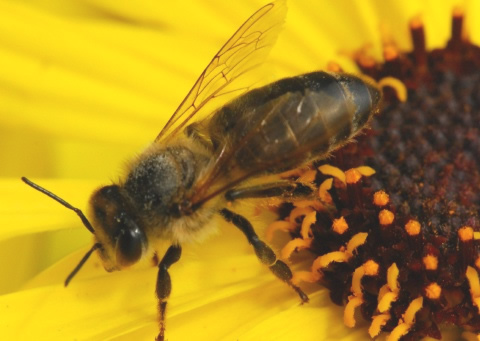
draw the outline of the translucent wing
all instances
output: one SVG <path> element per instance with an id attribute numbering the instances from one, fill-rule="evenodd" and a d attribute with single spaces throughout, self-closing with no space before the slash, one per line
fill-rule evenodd
<path id="1" fill-rule="evenodd" d="M 283 171 L 293 169 L 316 157 L 320 157 L 327 153 L 312 153 L 312 151 L 326 146 L 325 142 L 320 139 L 303 145 L 293 150 L 288 150 L 280 155 L 272 155 L 272 157 L 258 162 L 248 170 L 242 170 L 235 163 L 234 156 L 237 146 L 233 147 L 226 144 L 219 150 L 214 163 L 211 164 L 208 170 L 197 182 L 191 192 L 191 196 L 188 201 L 194 209 L 202 205 L 206 202 L 243 182 L 248 179 L 264 175 L 279 173 L 279 171 L 271 171 L 284 167 Z M 251 140 L 254 135 L 260 133 L 260 126 L 255 126 L 247 136 L 240 141 L 237 147 L 241 148 Z M 228 180 L 217 186 L 217 180 L 224 173 L 224 169 L 229 169 L 228 176 Z"/>
<path id="2" fill-rule="evenodd" d="M 194 208 L 202 206 L 207 201 L 244 181 L 253 177 L 276 174 L 300 166 L 304 163 L 327 155 L 336 148 L 344 144 L 362 129 L 376 111 L 381 97 L 380 91 L 373 85 L 369 85 L 357 77 L 323 72 L 315 72 L 307 74 L 283 79 L 263 87 L 255 89 L 233 101 L 219 110 L 205 126 L 205 135 L 209 136 L 215 149 L 214 155 L 209 165 L 196 182 L 189 195 L 187 201 Z M 351 90 L 346 91 L 347 84 L 356 84 Z M 363 117 L 354 124 L 354 118 Z"/>
<path id="3" fill-rule="evenodd" d="M 218 52 L 200 76 L 188 94 L 156 138 L 155 142 L 168 140 L 182 131 L 188 124 L 193 122 L 192 118 L 196 115 L 195 120 L 202 119 L 198 114 L 200 110 L 213 100 L 221 96 L 226 97 L 234 95 L 239 92 L 248 90 L 248 86 L 242 85 L 239 79 L 244 78 L 247 73 L 262 63 L 275 43 L 286 14 L 285 0 L 279 0 L 264 6 L 254 13 L 235 33 Z"/>

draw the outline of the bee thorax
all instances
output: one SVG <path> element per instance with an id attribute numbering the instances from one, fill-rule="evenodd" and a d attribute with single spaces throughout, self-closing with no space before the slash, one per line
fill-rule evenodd
<path id="1" fill-rule="evenodd" d="M 123 187 L 143 224 L 149 235 L 163 239 L 176 240 L 177 233 L 183 234 L 178 230 L 190 230 L 199 224 L 191 224 L 186 218 L 189 214 L 177 208 L 185 208 L 185 195 L 191 188 L 203 164 L 204 157 L 183 146 L 176 146 L 154 151 L 147 151 L 148 155 L 143 155 L 133 167 L 127 177 Z"/>

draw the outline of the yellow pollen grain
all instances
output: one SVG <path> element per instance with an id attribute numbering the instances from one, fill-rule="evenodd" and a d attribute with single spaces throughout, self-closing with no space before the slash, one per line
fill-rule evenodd
<path id="1" fill-rule="evenodd" d="M 324 180 L 319 187 L 318 194 L 319 197 L 322 202 L 329 204 L 333 203 L 333 201 L 329 193 L 327 192 L 331 189 L 333 182 L 333 178 L 329 178 L 329 179 Z"/>
<path id="2" fill-rule="evenodd" d="M 398 293 L 388 291 L 378 300 L 378 304 L 377 307 L 378 311 L 382 313 L 387 311 L 390 309 L 392 302 L 395 302 L 398 298 Z"/>
<path id="3" fill-rule="evenodd" d="M 412 301 L 409 305 L 405 312 L 404 319 L 405 323 L 410 324 L 410 325 L 414 323 L 415 315 L 423 306 L 423 297 L 421 296 Z"/>
<path id="4" fill-rule="evenodd" d="M 329 264 L 333 262 L 347 262 L 349 259 L 351 257 L 344 252 L 340 251 L 334 251 L 318 257 L 316 258 L 312 266 L 312 268 L 318 269 L 328 267 Z"/>
<path id="5" fill-rule="evenodd" d="M 300 233 L 303 239 L 308 239 L 311 232 L 311 227 L 316 221 L 316 211 L 312 211 L 305 216 L 302 222 Z"/>
<path id="6" fill-rule="evenodd" d="M 408 333 L 409 330 L 411 326 L 405 323 L 400 323 L 402 324 L 397 325 L 388 336 L 386 340 L 389 341 L 397 341 L 403 336 Z"/>
<path id="7" fill-rule="evenodd" d="M 479 270 L 480 268 L 480 255 L 475 261 L 475 265 Z"/>
<path id="8" fill-rule="evenodd" d="M 345 252 L 349 255 L 353 255 L 354 250 L 365 243 L 368 236 L 368 233 L 364 232 L 362 232 L 355 234 L 349 241 L 346 248 Z"/>
<path id="9" fill-rule="evenodd" d="M 458 235 L 461 241 L 466 242 L 466 241 L 473 240 L 474 236 L 474 232 L 472 227 L 466 226 L 464 226 L 458 230 Z"/>
<path id="10" fill-rule="evenodd" d="M 302 174 L 297 180 L 298 182 L 305 183 L 310 183 L 314 181 L 316 176 L 317 172 L 315 169 L 311 169 Z"/>
<path id="11" fill-rule="evenodd" d="M 368 330 L 369 335 L 372 339 L 379 335 L 381 331 L 381 329 L 388 321 L 391 317 L 389 313 L 384 313 L 386 314 L 382 314 L 374 316 L 372 320 L 371 324 Z"/>
<path id="12" fill-rule="evenodd" d="M 389 202 L 389 195 L 385 192 L 381 190 L 374 193 L 373 203 L 377 206 L 381 207 L 387 205 Z"/>
<path id="13" fill-rule="evenodd" d="M 421 230 L 421 226 L 419 222 L 415 220 L 410 220 L 406 223 L 405 228 L 406 232 L 411 236 L 414 236 L 419 234 Z"/>
<path id="14" fill-rule="evenodd" d="M 437 299 L 440 297 L 442 290 L 440 286 L 436 283 L 430 283 L 425 289 L 425 293 L 428 298 L 433 299 Z"/>
<path id="15" fill-rule="evenodd" d="M 474 234 L 474 238 L 475 240 L 479 240 L 480 238 L 480 232 L 475 231 Z"/>
<path id="16" fill-rule="evenodd" d="M 470 290 L 472 301 L 477 307 L 479 310 L 479 314 L 480 312 L 480 282 L 479 278 L 478 273 L 473 267 L 469 266 L 468 265 L 466 272 L 466 276 L 470 286 Z"/>
<path id="17" fill-rule="evenodd" d="M 385 226 L 388 225 L 392 224 L 393 221 L 395 216 L 394 216 L 393 212 L 389 211 L 389 210 L 384 209 L 379 212 L 379 220 L 380 224 Z"/>
<path id="18" fill-rule="evenodd" d="M 374 169 L 368 166 L 361 166 L 354 168 L 363 176 L 368 177 L 373 175 L 377 172 Z"/>
<path id="19" fill-rule="evenodd" d="M 346 171 L 345 172 L 345 179 L 347 184 L 354 184 L 358 182 L 362 177 L 361 173 L 356 169 L 354 168 Z"/>
<path id="20" fill-rule="evenodd" d="M 399 290 L 398 280 L 399 270 L 396 264 L 397 263 L 392 263 L 392 265 L 388 268 L 387 273 L 387 283 L 391 291 L 396 292 L 400 291 Z"/>
<path id="21" fill-rule="evenodd" d="M 415 315 L 423 306 L 423 297 L 420 296 L 412 301 L 409 305 L 404 315 L 404 322 L 397 325 L 390 334 L 387 339 L 387 341 L 398 341 L 402 336 L 406 335 L 412 326 L 413 326 Z"/>
<path id="22" fill-rule="evenodd" d="M 352 278 L 351 290 L 354 295 L 358 297 L 361 297 L 362 295 L 361 280 L 365 274 L 365 270 L 364 266 L 359 266 L 361 267 L 356 268 L 353 273 Z"/>
<path id="23" fill-rule="evenodd" d="M 369 261 L 365 262 L 363 266 L 365 271 L 365 274 L 369 276 L 374 276 L 378 274 L 379 266 L 379 264 L 372 260 L 367 260 Z"/>
<path id="24" fill-rule="evenodd" d="M 342 234 L 346 231 L 349 227 L 344 217 L 343 216 L 337 219 L 334 219 L 332 226 L 333 231 L 341 235 Z"/>
<path id="25" fill-rule="evenodd" d="M 288 220 L 293 223 L 295 223 L 298 217 L 299 218 L 301 216 L 305 216 L 310 213 L 315 211 L 314 210 L 314 209 L 310 207 L 295 207 L 290 213 L 289 218 Z"/>
<path id="26" fill-rule="evenodd" d="M 296 228 L 296 224 L 292 222 L 286 221 L 275 221 L 268 226 L 265 232 L 265 237 L 268 242 L 272 241 L 275 232 L 277 231 L 281 231 L 288 232 L 292 231 Z"/>
<path id="27" fill-rule="evenodd" d="M 326 175 L 330 175 L 336 178 L 345 184 L 346 183 L 345 178 L 345 173 L 340 169 L 336 167 L 326 164 L 318 167 L 318 169 L 322 174 Z"/>
<path id="28" fill-rule="evenodd" d="M 314 283 L 319 281 L 321 279 L 322 275 L 318 271 L 314 272 L 306 271 L 295 271 L 297 272 L 293 272 L 292 282 L 295 286 L 296 285 L 300 284 L 300 282 Z"/>
<path id="29" fill-rule="evenodd" d="M 345 307 L 344 314 L 344 323 L 347 327 L 352 328 L 355 326 L 356 322 L 354 317 L 355 309 L 364 303 L 363 298 L 354 296 L 350 296 L 348 299 L 348 303 Z"/>
<path id="30" fill-rule="evenodd" d="M 404 83 L 398 79 L 393 77 L 386 77 L 381 79 L 378 83 L 378 84 L 381 88 L 388 87 L 386 86 L 393 88 L 395 91 L 397 98 L 400 102 L 406 102 L 408 95 L 407 89 Z"/>
<path id="31" fill-rule="evenodd" d="M 312 240 L 310 237 L 309 239 L 295 238 L 287 243 L 283 248 L 281 252 L 281 259 L 286 260 L 288 260 L 293 252 L 298 251 L 309 248 L 311 245 Z"/>
<path id="32" fill-rule="evenodd" d="M 438 266 L 438 258 L 435 256 L 431 254 L 429 254 L 424 257 L 423 258 L 423 262 L 425 266 L 426 270 L 437 270 Z"/>
<path id="33" fill-rule="evenodd" d="M 392 265 L 388 268 L 387 273 L 387 284 L 381 287 L 379 292 L 377 310 L 381 313 L 388 311 L 390 308 L 392 303 L 398 299 L 398 294 L 400 290 L 399 286 L 398 281 L 399 270 L 396 263 L 392 263 Z"/>
<path id="34" fill-rule="evenodd" d="M 355 296 L 360 297 L 362 293 L 361 281 L 364 275 L 370 276 L 374 276 L 378 274 L 379 264 L 372 260 L 369 260 L 361 266 L 355 269 L 352 278 L 351 291 Z"/>

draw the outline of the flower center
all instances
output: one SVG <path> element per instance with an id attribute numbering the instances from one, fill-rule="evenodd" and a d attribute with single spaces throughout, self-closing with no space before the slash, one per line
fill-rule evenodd
<path id="1" fill-rule="evenodd" d="M 297 281 L 319 282 L 329 289 L 333 302 L 345 305 L 344 322 L 349 328 L 355 325 L 354 311 L 359 308 L 366 320 L 372 320 L 369 333 L 372 338 L 382 331 L 390 333 L 389 340 L 398 340 L 407 334 L 412 339 L 428 336 L 440 339 L 439 323 L 456 324 L 480 334 L 479 313 L 480 309 L 479 246 L 480 232 L 480 48 L 461 38 L 463 15 L 457 10 L 453 15 L 452 36 L 445 48 L 426 51 L 422 22 L 413 19 L 410 26 L 414 50 L 404 54 L 391 45 L 384 48 L 385 62 L 380 64 L 363 54 L 357 55 L 357 63 L 365 74 L 378 80 L 387 77 L 397 78 L 408 88 L 408 101 L 399 102 L 393 89 L 385 88 L 384 109 L 373 121 L 370 129 L 352 143 L 334 153 L 332 158 L 315 165 L 318 170 L 315 179 L 319 186 L 319 204 L 297 203 L 283 205 L 279 214 L 286 222 L 272 224 L 269 230 L 282 229 L 290 231 L 294 239 L 286 245 L 281 255 L 286 258 L 295 250 L 307 248 L 317 256 L 310 271 L 298 272 Z"/>

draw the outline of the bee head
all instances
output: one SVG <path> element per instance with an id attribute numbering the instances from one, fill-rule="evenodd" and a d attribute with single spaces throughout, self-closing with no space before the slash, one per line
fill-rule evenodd
<path id="1" fill-rule="evenodd" d="M 138 219 L 136 219 L 126 197 L 123 195 L 122 190 L 118 185 L 109 185 L 101 188 L 94 192 L 90 200 L 92 222 L 95 227 L 95 239 L 102 245 L 98 249 L 104 266 L 107 271 L 119 270 L 126 267 L 130 266 L 139 261 L 147 249 L 147 239 L 143 230 L 138 224 Z"/>
<path id="2" fill-rule="evenodd" d="M 86 228 L 95 236 L 96 242 L 80 261 L 68 276 L 65 281 L 65 286 L 67 286 L 71 280 L 78 272 L 94 251 L 98 250 L 100 256 L 107 271 L 119 270 L 135 263 L 140 259 L 147 249 L 147 240 L 143 231 L 136 222 L 125 197 L 122 194 L 121 188 L 117 185 L 105 186 L 96 191 L 92 196 L 90 202 L 93 213 L 93 226 L 80 209 L 75 207 L 56 195 L 26 178 L 22 176 L 22 181 L 36 190 L 46 195 L 77 214 Z"/>

